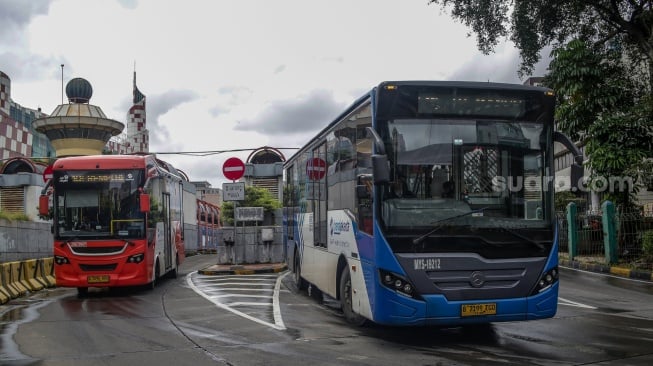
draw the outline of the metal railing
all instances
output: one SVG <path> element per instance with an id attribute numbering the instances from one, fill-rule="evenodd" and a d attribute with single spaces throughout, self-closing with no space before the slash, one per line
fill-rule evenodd
<path id="1" fill-rule="evenodd" d="M 559 240 L 559 251 L 561 258 L 566 258 L 570 260 L 603 264 L 617 264 L 636 269 L 653 270 L 653 209 L 636 208 L 626 209 L 615 207 L 607 200 L 600 211 L 578 211 L 574 203 L 570 203 L 565 210 L 557 212 Z"/>

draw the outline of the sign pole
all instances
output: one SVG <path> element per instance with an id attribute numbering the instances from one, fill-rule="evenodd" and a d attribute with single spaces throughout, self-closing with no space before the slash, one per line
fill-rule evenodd
<path id="1" fill-rule="evenodd" d="M 236 181 L 244 175 L 245 171 L 245 165 L 243 161 L 236 157 L 231 157 L 226 160 L 223 165 L 222 170 L 225 177 L 226 178 L 232 181 L 232 185 L 236 185 Z M 223 192 L 229 191 L 229 200 L 234 202 L 233 206 L 234 208 L 234 244 L 232 249 L 233 253 L 233 260 L 234 264 L 237 264 L 236 256 L 237 236 L 237 222 L 238 222 L 236 214 L 237 204 L 238 198 L 244 198 L 244 182 L 239 190 L 235 187 L 225 187 L 229 184 L 224 183 L 223 186 Z"/>
<path id="2" fill-rule="evenodd" d="M 238 237 L 237 232 L 237 217 L 236 213 L 237 205 L 238 201 L 233 201 L 234 227 L 234 244 L 232 248 L 234 261 L 233 259 L 233 261 L 236 266 L 238 263 L 236 254 L 237 240 L 238 242 L 237 237 Z M 232 181 L 233 184 L 236 181 Z"/>

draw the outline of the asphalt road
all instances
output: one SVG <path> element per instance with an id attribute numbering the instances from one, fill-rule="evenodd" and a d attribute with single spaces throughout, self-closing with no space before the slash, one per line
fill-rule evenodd
<path id="1" fill-rule="evenodd" d="M 395 328 L 375 326 L 353 327 L 345 323 L 335 302 L 296 291 L 285 273 L 259 276 L 200 276 L 195 271 L 215 262 L 211 254 L 187 257 L 177 278 L 163 280 L 155 290 L 135 289 L 92 292 L 86 298 L 78 298 L 75 289 L 56 289 L 44 290 L 0 307 L 0 365 L 139 365 L 239 365 L 583 365 L 652 365 L 653 358 L 653 284 L 570 270 L 561 270 L 561 288 L 558 314 L 552 319 L 523 323 L 500 323 L 484 328 Z"/>

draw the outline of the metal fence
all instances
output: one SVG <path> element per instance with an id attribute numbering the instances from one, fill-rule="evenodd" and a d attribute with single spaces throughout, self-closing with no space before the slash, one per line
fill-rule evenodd
<path id="1" fill-rule="evenodd" d="M 570 217 L 569 206 L 566 211 L 557 212 L 559 236 L 559 249 L 561 257 L 583 262 L 624 265 L 633 268 L 647 270 L 653 270 L 653 209 L 634 208 L 630 209 L 625 209 L 617 207 L 612 215 L 602 211 L 589 211 L 578 209 L 572 226 L 569 221 Z M 571 253 L 570 236 L 575 242 L 575 253 Z M 575 227 L 575 235 L 569 235 L 569 229 Z M 609 219 L 615 225 L 608 227 L 604 227 L 604 223 L 610 224 Z M 617 263 L 607 263 L 612 261 L 616 258 Z M 614 250 L 614 256 L 611 256 L 610 250 Z M 610 227 L 614 227 L 614 232 L 610 231 Z"/>

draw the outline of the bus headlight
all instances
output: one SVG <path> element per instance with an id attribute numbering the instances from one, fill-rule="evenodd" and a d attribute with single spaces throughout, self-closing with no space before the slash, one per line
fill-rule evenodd
<path id="1" fill-rule="evenodd" d="M 532 292 L 531 295 L 537 294 L 549 288 L 558 281 L 559 274 L 557 266 L 543 274 L 540 278 L 536 286 Z"/>
<path id="2" fill-rule="evenodd" d="M 379 277 L 383 286 L 400 294 L 413 298 L 420 298 L 414 291 L 414 286 L 404 277 L 394 273 L 384 270 L 379 269 Z"/>
<path id="3" fill-rule="evenodd" d="M 140 254 L 133 255 L 127 258 L 127 263 L 138 263 L 142 262 L 144 258 L 144 254 L 142 253 L 138 253 Z"/>
<path id="4" fill-rule="evenodd" d="M 56 256 L 55 254 L 54 259 L 55 263 L 59 265 L 68 264 L 70 264 L 70 262 L 67 257 L 61 256 Z"/>

